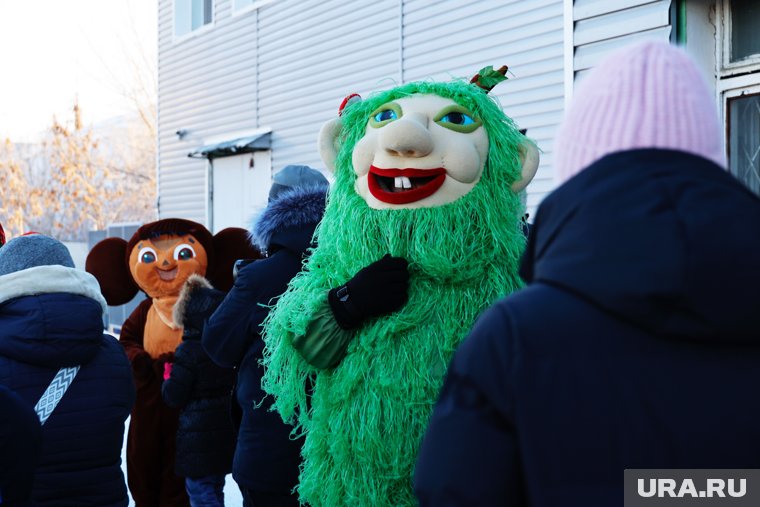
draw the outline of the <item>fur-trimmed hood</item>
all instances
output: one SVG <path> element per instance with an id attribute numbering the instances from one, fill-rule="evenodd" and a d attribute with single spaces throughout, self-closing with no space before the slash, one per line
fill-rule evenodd
<path id="1" fill-rule="evenodd" d="M 174 326 L 182 327 L 184 322 L 187 309 L 192 293 L 197 289 L 202 288 L 209 289 L 213 288 L 210 282 L 205 278 L 197 274 L 193 274 L 189 276 L 181 290 L 172 312 Z"/>
<path id="2" fill-rule="evenodd" d="M 101 294 L 100 286 L 94 276 L 84 271 L 59 265 L 46 265 L 29 268 L 4 275 L 0 277 L 0 304 L 17 297 L 55 293 L 65 293 L 85 296 L 96 301 L 101 306 L 104 316 L 107 311 L 106 301 Z"/>
<path id="3" fill-rule="evenodd" d="M 251 237 L 253 244 L 263 251 L 271 251 L 273 245 L 279 246 L 294 250 L 304 250 L 309 244 L 315 227 L 321 219 L 324 212 L 326 195 L 329 188 L 328 184 L 307 187 L 295 188 L 281 193 L 277 199 L 271 202 L 261 214 L 254 219 L 251 229 Z"/>

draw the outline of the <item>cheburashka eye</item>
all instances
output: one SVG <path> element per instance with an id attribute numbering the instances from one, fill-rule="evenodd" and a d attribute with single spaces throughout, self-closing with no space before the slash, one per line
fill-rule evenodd
<path id="1" fill-rule="evenodd" d="M 157 255 L 154 249 L 150 247 L 144 247 L 139 251 L 138 256 L 138 262 L 148 264 L 155 262 L 157 258 Z"/>
<path id="2" fill-rule="evenodd" d="M 186 243 L 178 245 L 174 250 L 173 254 L 174 260 L 188 260 L 194 258 L 196 254 L 192 246 Z"/>
<path id="3" fill-rule="evenodd" d="M 438 113 L 434 119 L 437 124 L 448 129 L 463 133 L 469 133 L 475 131 L 482 124 L 480 120 L 475 117 L 475 115 L 465 108 L 458 105 L 452 105 L 445 108 Z"/>
<path id="4" fill-rule="evenodd" d="M 402 116 L 402 110 L 398 104 L 391 102 L 381 106 L 370 115 L 369 125 L 374 128 L 380 128 L 388 123 L 398 119 Z"/>

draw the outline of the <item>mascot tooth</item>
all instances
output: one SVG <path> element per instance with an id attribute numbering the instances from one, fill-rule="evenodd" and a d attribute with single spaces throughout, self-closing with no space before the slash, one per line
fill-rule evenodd
<path id="1" fill-rule="evenodd" d="M 265 322 L 264 389 L 274 396 L 276 410 L 306 436 L 299 490 L 301 500 L 314 507 L 351 505 L 382 506 L 415 505 L 411 484 L 415 457 L 452 354 L 480 313 L 494 301 L 520 287 L 518 264 L 525 241 L 521 228 L 522 206 L 518 194 L 532 180 L 538 165 L 538 151 L 486 92 L 505 76 L 489 67 L 480 72 L 473 84 L 462 81 L 447 83 L 423 82 L 408 83 L 362 100 L 353 95 L 343 102 L 339 116 L 321 128 L 319 144 L 323 161 L 336 175 L 324 217 L 316 232 L 317 244 L 303 272 L 294 279 Z M 408 261 L 408 294 L 396 311 L 366 319 L 352 329 L 337 327 L 328 295 L 387 254 Z M 352 296 L 337 291 L 340 302 Z"/>

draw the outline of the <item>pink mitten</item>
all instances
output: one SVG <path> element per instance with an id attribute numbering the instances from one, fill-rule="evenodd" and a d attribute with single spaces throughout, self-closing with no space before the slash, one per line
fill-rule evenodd
<path id="1" fill-rule="evenodd" d="M 173 363 L 169 362 L 165 362 L 167 363 L 164 363 L 164 369 L 163 378 L 164 380 L 168 380 L 171 374 Z"/>

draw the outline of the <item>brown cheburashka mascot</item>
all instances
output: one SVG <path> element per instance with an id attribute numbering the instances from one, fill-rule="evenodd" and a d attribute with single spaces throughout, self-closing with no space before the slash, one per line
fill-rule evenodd
<path id="1" fill-rule="evenodd" d="M 237 258 L 259 258 L 259 254 L 249 243 L 247 231 L 240 228 L 227 228 L 213 236 L 203 225 L 184 219 L 169 218 L 146 224 L 139 228 L 128 242 L 120 238 L 108 238 L 95 245 L 87 258 L 86 270 L 95 276 L 109 305 L 120 305 L 130 301 L 141 289 L 148 297 L 132 313 L 123 325 L 120 338 L 132 366 L 137 392 L 137 400 L 131 416 L 127 445 L 127 467 L 129 488 L 137 506 L 188 506 L 183 479 L 175 475 L 174 466 L 178 411 L 165 405 L 161 393 L 164 365 L 172 362 L 175 350 L 182 340 L 182 327 L 174 322 L 172 316 L 173 308 L 188 277 L 195 274 L 206 277 L 215 288 L 226 291 L 232 286 L 232 265 Z"/>

